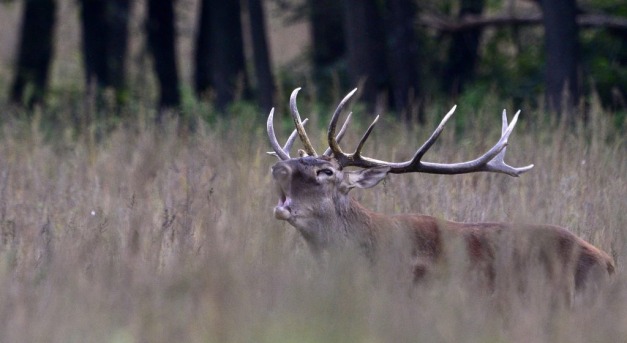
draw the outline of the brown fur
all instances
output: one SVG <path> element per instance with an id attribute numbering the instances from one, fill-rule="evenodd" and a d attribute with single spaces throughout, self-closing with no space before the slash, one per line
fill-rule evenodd
<path id="1" fill-rule="evenodd" d="M 344 172 L 333 159 L 306 157 L 278 162 L 273 168 L 273 175 L 277 183 L 281 200 L 275 211 L 277 218 L 286 220 L 300 231 L 314 252 L 318 253 L 330 247 L 352 243 L 359 247 L 371 259 L 376 260 L 382 253 L 391 250 L 408 248 L 407 255 L 411 256 L 413 279 L 418 281 L 437 273 L 437 269 L 448 262 L 450 252 L 461 245 L 470 274 L 479 276 L 489 288 L 495 289 L 499 270 L 505 266 L 525 280 L 524 274 L 535 268 L 543 270 L 548 280 L 558 286 L 581 291 L 594 281 L 614 273 L 614 262 L 609 255 L 561 227 L 546 225 L 517 225 L 502 223 L 481 223 L 471 224 L 440 220 L 430 216 L 409 214 L 389 215 L 370 211 L 348 196 L 348 191 L 353 187 L 369 188 L 375 184 L 386 175 L 377 175 L 377 169 L 366 173 Z"/>

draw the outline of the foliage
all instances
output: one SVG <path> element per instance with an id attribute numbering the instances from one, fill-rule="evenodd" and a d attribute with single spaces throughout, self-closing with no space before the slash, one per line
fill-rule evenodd
<path id="1" fill-rule="evenodd" d="M 589 31 L 582 35 L 582 48 L 584 57 L 588 64 L 585 70 L 587 71 L 585 79 L 590 88 L 597 92 L 601 98 L 603 105 L 611 109 L 625 109 L 627 102 L 626 96 L 627 92 L 627 40 L 619 33 L 597 31 Z"/>
<path id="2" fill-rule="evenodd" d="M 542 38 L 537 35 L 537 29 L 521 28 L 516 30 L 500 30 L 487 35 L 483 57 L 480 63 L 477 79 L 477 83 L 497 92 L 503 98 L 512 98 L 517 102 L 530 99 L 530 94 L 540 94 L 544 91 L 543 84 L 542 63 L 543 59 Z"/>
<path id="3" fill-rule="evenodd" d="M 545 92 L 544 81 L 544 31 L 540 25 L 524 26 L 509 26 L 483 29 L 479 63 L 474 81 L 467 87 L 495 91 L 503 98 L 513 98 L 518 104 L 526 100 L 526 105 L 543 106 L 533 101 Z M 627 83 L 625 78 L 627 48 L 624 31 L 595 28 L 580 28 L 581 58 L 580 74 L 583 88 L 588 96 L 584 101 L 588 107 L 591 94 L 598 93 L 604 107 L 612 112 L 625 108 L 625 98 Z M 447 89 L 441 85 L 451 81 L 441 78 L 443 66 L 446 62 L 450 35 L 437 31 L 421 30 L 421 48 L 420 63 L 423 67 L 422 79 L 430 97 L 436 97 L 444 95 L 436 90 Z M 627 15 L 627 8 L 623 2 L 612 0 L 582 2 L 582 10 L 589 13 L 623 16 Z M 421 4 L 422 11 L 432 15 L 453 18 L 457 15 L 459 1 L 444 1 L 435 3 Z M 510 12 L 509 4 L 501 1 L 487 1 L 484 16 Z M 517 6 L 524 8 L 520 12 L 532 10 L 533 5 L 520 2 Z"/>

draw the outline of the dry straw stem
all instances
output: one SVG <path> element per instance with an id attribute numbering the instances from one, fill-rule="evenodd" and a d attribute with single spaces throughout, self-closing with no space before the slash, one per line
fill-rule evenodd
<path id="1" fill-rule="evenodd" d="M 508 155 L 512 165 L 532 161 L 537 167 L 520 178 L 483 174 L 452 176 L 416 175 L 393 176 L 377 189 L 353 194 L 371 209 L 389 212 L 418 212 L 458 221 L 540 222 L 565 226 L 615 256 L 618 267 L 615 283 L 591 304 L 571 309 L 557 308 L 540 283 L 523 294 L 507 290 L 495 295 L 478 296 L 453 269 L 440 279 L 414 289 L 384 270 L 376 274 L 349 251 L 321 264 L 313 260 L 291 227 L 271 216 L 275 198 L 268 171 L 275 158 L 265 155 L 268 148 L 262 122 L 221 123 L 222 129 L 203 127 L 182 137 L 173 123 L 159 129 L 149 126 L 123 125 L 89 147 L 77 139 L 42 139 L 38 130 L 17 122 L 5 123 L 0 142 L 0 342 L 280 342 L 287 341 L 332 342 L 362 341 L 487 342 L 617 342 L 627 337 L 627 281 L 624 276 L 627 178 L 627 155 L 624 134 L 611 129 L 605 114 L 597 113 L 581 131 L 531 125 L 534 117 L 523 114 Z M 499 109 L 485 109 L 478 113 L 467 112 L 460 106 L 458 115 L 468 119 L 463 132 L 455 132 L 453 124 L 427 154 L 431 160 L 460 161 L 483 151 L 499 137 Z M 422 127 L 401 127 L 384 119 L 364 147 L 364 154 L 406 161 L 437 124 L 439 117 Z M 369 119 L 363 118 L 345 136 L 347 146 L 355 146 Z M 309 126 L 312 137 L 326 137 L 320 128 Z M 283 142 L 290 132 L 282 131 L 276 133 Z M 319 148 L 323 142 L 314 140 L 312 144 Z"/>

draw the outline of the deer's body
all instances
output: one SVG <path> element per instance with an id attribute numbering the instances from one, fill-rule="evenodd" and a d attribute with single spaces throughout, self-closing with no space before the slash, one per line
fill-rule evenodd
<path id="1" fill-rule="evenodd" d="M 314 254 L 349 245 L 359 247 L 372 261 L 391 251 L 400 254 L 401 260 L 410 261 L 411 266 L 407 266 L 416 282 L 450 262 L 452 255 L 461 256 L 470 273 L 480 275 L 489 287 L 494 287 L 499 271 L 504 268 L 522 280 L 530 270 L 540 269 L 548 280 L 560 288 L 583 289 L 613 273 L 615 265 L 609 255 L 563 228 L 549 225 L 519 225 L 500 223 L 460 223 L 438 219 L 430 216 L 409 214 L 386 215 L 368 210 L 348 195 L 352 188 L 372 188 L 390 173 L 422 172 L 444 174 L 457 174 L 481 171 L 494 172 L 515 176 L 530 170 L 534 165 L 514 169 L 504 162 L 505 146 L 519 115 L 508 125 L 504 112 L 502 136 L 495 146 L 479 158 L 467 162 L 448 164 L 422 162 L 422 157 L 435 141 L 452 111 L 445 118 L 425 144 L 419 149 L 410 161 L 398 163 L 387 162 L 361 156 L 361 148 L 373 128 L 374 122 L 367 130 L 353 155 L 344 153 L 338 143 L 346 128 L 346 123 L 336 137 L 335 130 L 339 114 L 352 92 L 340 103 L 329 125 L 329 150 L 322 155 L 317 155 L 304 131 L 303 124 L 296 108 L 296 90 L 292 95 L 290 104 L 296 128 L 284 148 L 277 143 L 272 124 L 273 111 L 268 118 L 268 133 L 275 153 L 281 160 L 271 168 L 280 199 L 274 210 L 275 217 L 288 222 L 299 231 Z M 288 153 L 297 133 L 306 148 L 299 158 L 291 158 Z M 357 170 L 346 170 L 349 165 L 364 168 Z"/>
<path id="2" fill-rule="evenodd" d="M 378 251 L 380 245 L 391 246 L 385 242 L 402 237 L 407 238 L 407 244 L 400 244 L 401 248 L 409 249 L 405 254 L 411 254 L 414 280 L 419 281 L 447 262 L 448 254 L 454 249 L 462 248 L 462 251 L 457 251 L 466 262 L 469 268 L 480 272 L 487 283 L 493 287 L 498 267 L 508 263 L 510 268 L 516 268 L 522 261 L 514 261 L 518 259 L 541 264 L 535 267 L 545 273 L 548 279 L 565 278 L 568 285 L 578 290 L 585 288 L 590 282 L 594 283 L 599 276 L 610 275 L 614 272 L 614 263 L 609 255 L 565 229 L 557 226 L 521 224 L 517 225 L 505 223 L 464 223 L 448 221 L 425 215 L 403 214 L 389 216 L 368 211 L 363 213 L 371 218 L 369 225 L 360 227 L 371 233 L 371 250 L 366 250 L 367 254 Z M 511 270 L 516 273 L 523 270 Z"/>
<path id="3" fill-rule="evenodd" d="M 599 278 L 599 274 L 611 275 L 615 268 L 610 256 L 564 228 L 548 225 L 518 225 L 503 223 L 462 223 L 444 220 L 425 215 L 409 214 L 388 215 L 368 210 L 347 194 L 352 187 L 372 187 L 376 180 L 357 180 L 355 175 L 377 179 L 381 173 L 344 172 L 336 168 L 333 159 L 304 157 L 279 162 L 272 168 L 281 200 L 275 210 L 276 218 L 286 220 L 298 229 L 314 254 L 318 254 L 328 249 L 341 249 L 349 245 L 358 247 L 365 255 L 374 260 L 378 259 L 379 254 L 388 254 L 392 250 L 406 257 L 412 264 L 406 267 L 413 273 L 415 282 L 431 274 L 447 262 L 448 256 L 453 250 L 465 259 L 469 267 L 483 276 L 488 285 L 493 285 L 498 266 L 510 264 L 512 268 L 528 263 L 541 263 L 540 269 L 547 273 L 546 278 L 557 279 L 577 289 L 583 289 L 591 279 Z M 350 182 L 366 182 L 359 185 L 349 185 Z M 329 176 L 323 170 L 333 172 Z"/>

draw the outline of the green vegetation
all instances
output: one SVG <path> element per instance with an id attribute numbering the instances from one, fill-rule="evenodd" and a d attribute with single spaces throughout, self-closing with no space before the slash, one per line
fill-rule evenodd
<path id="1" fill-rule="evenodd" d="M 184 106 L 185 117 L 195 126 L 169 121 L 156 128 L 150 116 L 155 110 L 139 103 L 129 110 L 136 114 L 105 123 L 95 120 L 75 128 L 71 116 L 82 109 L 61 103 L 46 112 L 24 113 L 4 120 L 0 136 L 0 336 L 2 342 L 506 342 L 619 342 L 627 336 L 627 283 L 623 267 L 627 251 L 626 237 L 627 151 L 625 136 L 600 109 L 593 110 L 587 125 L 571 127 L 542 123 L 539 113 L 523 113 L 507 154 L 512 165 L 536 163 L 534 170 L 517 179 L 501 175 L 478 174 L 459 176 L 410 175 L 393 176 L 373 190 L 354 193 L 364 204 L 379 211 L 425 213 L 453 220 L 551 223 L 567 227 L 613 255 L 617 262 L 617 274 L 611 288 L 600 293 L 595 302 L 569 310 L 552 308 L 540 290 L 524 296 L 507 295 L 508 302 L 497 310 L 490 296 L 478 296 L 455 275 L 411 291 L 395 281 L 393 274 L 374 276 L 361 261 L 350 256 L 337 256 L 324 267 L 315 263 L 290 225 L 273 219 L 272 209 L 276 201 L 267 168 L 275 161 L 264 153 L 269 149 L 265 133 L 264 114 L 243 103 L 232 108 L 232 122 L 220 117 L 204 125 L 209 109 L 190 102 Z M 456 125 L 449 126 L 427 157 L 433 161 L 465 160 L 487 148 L 499 136 L 501 108 L 510 104 L 489 99 L 480 102 L 459 103 Z M 399 160 L 408 157 L 433 129 L 448 105 L 427 108 L 427 125 L 408 128 L 384 119 L 369 141 L 365 154 Z M 345 144 L 353 146 L 370 116 L 360 111 Z M 311 137 L 325 137 L 320 118 L 312 114 Z M 287 138 L 287 124 L 279 135 Z M 308 103 L 302 109 L 321 108 Z"/>

